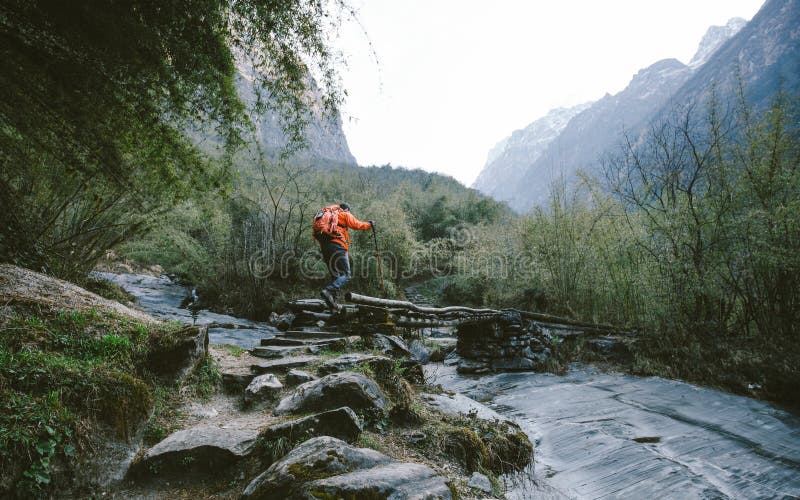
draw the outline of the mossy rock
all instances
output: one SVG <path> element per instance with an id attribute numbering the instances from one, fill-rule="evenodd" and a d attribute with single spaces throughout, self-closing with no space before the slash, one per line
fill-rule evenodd
<path id="1" fill-rule="evenodd" d="M 488 453 L 486 468 L 497 475 L 524 469 L 531 462 L 533 451 L 533 445 L 526 434 L 520 430 L 515 432 L 501 433 L 495 433 L 483 436 L 483 441 L 486 445 Z"/>
<path id="2" fill-rule="evenodd" d="M 488 463 L 489 451 L 486 445 L 476 432 L 468 427 L 456 426 L 449 425 L 445 427 L 443 431 L 443 448 L 446 453 L 461 463 L 468 471 L 472 472 L 484 468 Z"/>
<path id="3" fill-rule="evenodd" d="M 164 381 L 168 382 L 181 381 L 207 355 L 209 342 L 207 326 L 190 326 L 176 331 L 166 332 L 151 336 L 146 362 L 147 368 Z"/>

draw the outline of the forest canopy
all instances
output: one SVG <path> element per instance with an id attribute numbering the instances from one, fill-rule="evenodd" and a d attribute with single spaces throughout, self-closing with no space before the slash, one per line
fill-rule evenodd
<path id="1" fill-rule="evenodd" d="M 0 232 L 0 258 L 69 277 L 80 275 L 92 266 L 98 254 L 146 226 L 149 216 L 194 192 L 221 188 L 227 173 L 227 161 L 249 127 L 233 82 L 237 58 L 245 54 L 260 77 L 259 86 L 267 98 L 258 100 L 257 106 L 274 108 L 283 118 L 283 126 L 292 146 L 301 145 L 310 73 L 319 80 L 322 107 L 334 112 L 342 97 L 334 64 L 339 58 L 327 41 L 342 15 L 352 15 L 344 3 L 318 0 L 280 1 L 225 1 L 201 0 L 149 2 L 12 0 L 0 5 L 0 209 L 6 216 Z M 214 157 L 201 153 L 187 137 L 187 132 L 210 132 L 222 139 L 223 153 Z"/>

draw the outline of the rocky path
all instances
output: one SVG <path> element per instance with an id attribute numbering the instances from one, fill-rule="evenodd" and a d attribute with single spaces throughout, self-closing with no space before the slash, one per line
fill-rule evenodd
<path id="1" fill-rule="evenodd" d="M 203 402 L 191 401 L 178 411 L 184 416 L 179 429 L 140 454 L 128 470 L 126 482 L 112 495 L 121 498 L 165 498 L 177 496 L 264 498 L 306 498 L 310 496 L 329 498 L 453 498 L 448 479 L 428 465 L 394 459 L 387 455 L 355 444 L 364 428 L 363 416 L 389 410 L 390 398 L 373 379 L 363 374 L 393 369 L 395 360 L 385 356 L 352 352 L 335 356 L 325 349 L 349 350 L 358 339 L 312 328 L 295 330 L 264 339 L 264 345 L 245 351 L 214 345 L 209 350 L 221 373 L 224 391 Z M 265 352 L 266 346 L 278 349 Z"/>
<path id="2" fill-rule="evenodd" d="M 456 463 L 432 461 L 402 446 L 382 445 L 391 451 L 385 454 L 363 445 L 360 438 L 368 426 L 374 430 L 375 422 L 388 422 L 385 417 L 407 390 L 398 380 L 377 382 L 388 374 L 397 378 L 397 358 L 410 360 L 411 352 L 400 339 L 380 336 L 370 352 L 365 352 L 361 337 L 349 337 L 318 327 L 296 327 L 283 331 L 271 326 L 208 313 L 198 315 L 197 323 L 244 323 L 252 329 L 212 333 L 209 353 L 221 376 L 221 390 L 206 399 L 189 398 L 175 411 L 178 428 L 159 442 L 141 451 L 130 467 L 122 484 L 107 493 L 116 498 L 451 498 L 457 489 L 461 498 L 491 498 L 494 487 L 484 475 L 460 476 L 458 485 L 453 484 L 453 474 L 464 474 Z M 193 319 L 178 307 L 185 291 L 165 278 L 134 275 L 106 275 L 138 297 L 138 305 L 156 317 L 189 323 Z M 429 396 L 418 403 L 435 409 L 445 396 Z M 459 408 L 446 407 L 443 414 L 459 415 Z M 233 344 L 218 345 L 235 335 Z M 410 434 L 425 436 L 425 432 L 417 429 Z"/>

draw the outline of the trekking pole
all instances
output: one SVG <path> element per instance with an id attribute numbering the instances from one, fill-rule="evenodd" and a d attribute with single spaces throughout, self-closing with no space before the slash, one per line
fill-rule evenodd
<path id="1" fill-rule="evenodd" d="M 378 245 L 378 242 L 376 232 L 374 225 L 372 227 L 373 238 L 375 246 L 375 250 L 377 259 L 382 291 L 384 298 L 386 297 L 386 293 L 382 268 L 382 261 Z"/>

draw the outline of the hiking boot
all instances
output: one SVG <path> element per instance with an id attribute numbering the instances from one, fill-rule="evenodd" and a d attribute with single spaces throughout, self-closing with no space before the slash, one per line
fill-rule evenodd
<path id="1" fill-rule="evenodd" d="M 325 302 L 332 311 L 338 311 L 338 305 L 334 296 L 329 290 L 323 289 L 320 293 Z"/>

